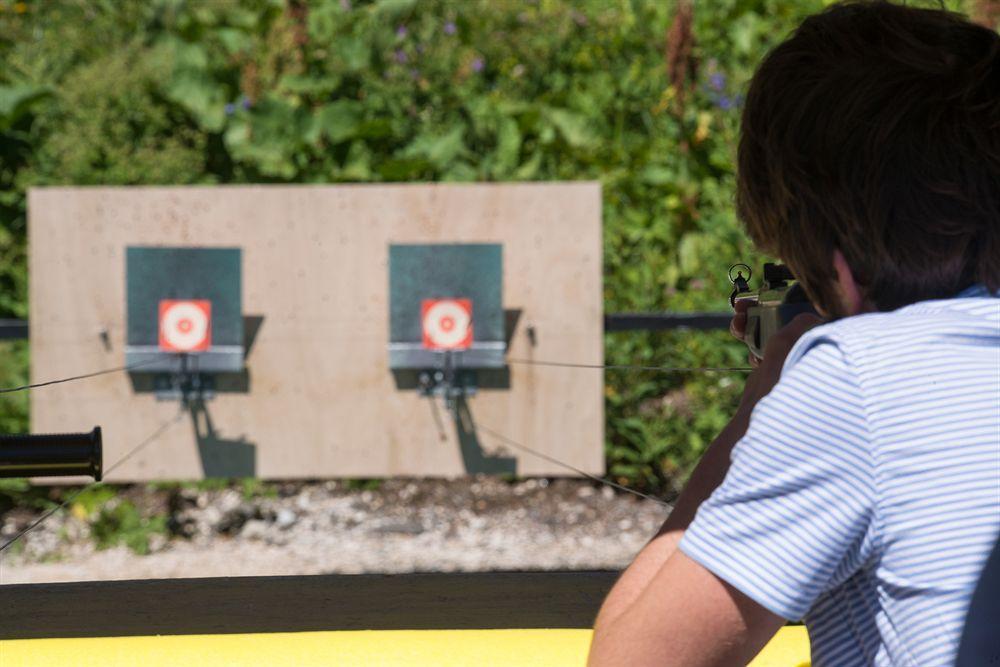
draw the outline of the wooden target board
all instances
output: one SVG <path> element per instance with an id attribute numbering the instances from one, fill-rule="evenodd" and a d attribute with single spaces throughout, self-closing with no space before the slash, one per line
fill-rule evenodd
<path id="1" fill-rule="evenodd" d="M 274 479 L 461 475 L 482 472 L 564 476 L 571 473 L 549 461 L 509 449 L 473 427 L 478 424 L 590 473 L 603 473 L 603 374 L 600 370 L 509 364 L 494 382 L 483 382 L 468 400 L 462 426 L 411 387 L 402 386 L 389 369 L 389 248 L 395 244 L 500 244 L 503 254 L 502 291 L 508 359 L 602 364 L 603 356 L 601 197 L 598 183 L 42 188 L 29 191 L 30 302 L 32 381 L 45 381 L 124 365 L 127 332 L 125 266 L 128 247 L 239 248 L 242 254 L 243 371 L 218 380 L 202 414 L 186 414 L 109 476 L 112 482 L 250 475 Z M 78 431 L 103 426 L 105 464 L 112 464 L 180 410 L 178 401 L 159 400 L 140 375 L 120 372 L 49 387 L 30 394 L 33 432 Z M 213 339 L 213 311 L 197 297 L 159 300 L 159 349 L 193 352 L 218 345 Z M 417 302 L 426 348 L 462 350 L 477 331 L 469 295 L 454 292 Z"/>

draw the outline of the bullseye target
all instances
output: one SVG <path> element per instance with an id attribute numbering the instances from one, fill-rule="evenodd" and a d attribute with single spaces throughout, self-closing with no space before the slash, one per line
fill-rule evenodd
<path id="1" fill-rule="evenodd" d="M 193 352 L 207 350 L 211 343 L 211 302 L 207 300 L 161 300 L 159 308 L 159 346 L 162 350 L 174 352 Z"/>
<path id="2" fill-rule="evenodd" d="M 471 299 L 426 299 L 422 303 L 423 346 L 428 349 L 463 350 L 471 347 L 473 339 L 472 304 Z"/>

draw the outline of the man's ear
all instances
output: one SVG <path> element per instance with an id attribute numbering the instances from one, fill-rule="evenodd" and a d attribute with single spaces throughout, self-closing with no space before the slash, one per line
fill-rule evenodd
<path id="1" fill-rule="evenodd" d="M 871 310 L 866 301 L 861 289 L 855 280 L 851 269 L 843 255 L 837 248 L 833 252 L 833 263 L 837 276 L 836 290 L 845 316 L 850 316 Z"/>

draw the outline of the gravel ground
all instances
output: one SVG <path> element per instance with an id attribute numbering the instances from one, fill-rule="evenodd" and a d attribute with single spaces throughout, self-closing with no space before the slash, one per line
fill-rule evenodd
<path id="1" fill-rule="evenodd" d="M 0 583 L 15 583 L 179 577 L 407 572 L 574 569 L 621 569 L 659 528 L 669 510 L 664 506 L 585 481 L 536 479 L 512 483 L 484 477 L 458 480 L 389 480 L 373 490 L 356 490 L 337 482 L 286 483 L 271 487 L 274 492 L 248 498 L 234 488 L 211 491 L 183 488 L 169 491 L 132 487 L 124 495 L 148 513 L 168 513 L 171 537 L 155 535 L 148 555 L 139 556 L 122 547 L 96 551 L 86 521 L 61 511 L 24 538 L 21 547 L 4 552 L 0 565 Z M 7 540 L 37 516 L 24 510 L 8 512 L 3 518 L 0 536 Z"/>

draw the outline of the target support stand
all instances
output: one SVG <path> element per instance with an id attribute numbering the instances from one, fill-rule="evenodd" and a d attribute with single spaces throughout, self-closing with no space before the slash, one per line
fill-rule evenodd
<path id="1" fill-rule="evenodd" d="M 199 372 L 198 367 L 198 357 L 190 354 L 180 353 L 178 357 L 179 366 L 177 370 L 164 373 L 158 373 L 154 378 L 153 384 L 156 401 L 180 401 L 183 407 L 189 407 L 199 400 L 204 401 L 215 397 L 215 385 L 213 375 Z"/>
<path id="2" fill-rule="evenodd" d="M 474 396 L 477 391 L 476 372 L 473 370 L 456 367 L 455 352 L 445 350 L 441 354 L 440 368 L 421 370 L 418 376 L 419 391 L 422 396 L 433 397 L 440 397 L 444 402 L 446 408 L 451 414 L 456 414 L 459 399 Z"/>

